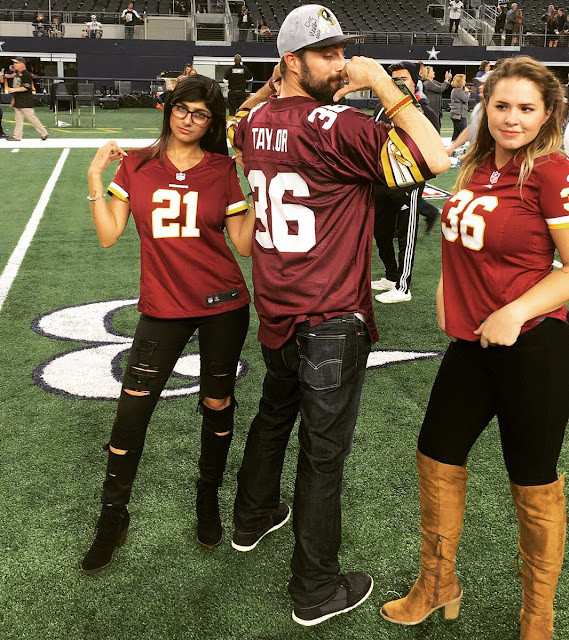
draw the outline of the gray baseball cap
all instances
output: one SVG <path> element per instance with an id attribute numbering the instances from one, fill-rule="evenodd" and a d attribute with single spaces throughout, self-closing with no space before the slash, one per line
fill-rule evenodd
<path id="1" fill-rule="evenodd" d="M 337 18 L 331 10 L 321 5 L 310 4 L 298 7 L 289 13 L 285 19 L 279 31 L 277 42 L 278 53 L 282 58 L 286 52 L 295 52 L 301 49 L 322 47 L 343 42 L 356 37 L 344 35 Z"/>

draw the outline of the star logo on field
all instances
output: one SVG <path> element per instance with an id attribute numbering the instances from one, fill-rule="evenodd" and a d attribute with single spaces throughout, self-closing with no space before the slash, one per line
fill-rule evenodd
<path id="1" fill-rule="evenodd" d="M 432 50 L 427 50 L 428 56 L 429 56 L 428 60 L 429 60 L 433 59 L 438 60 L 438 53 L 439 55 L 440 51 L 435 50 L 434 46 L 430 49 Z"/>

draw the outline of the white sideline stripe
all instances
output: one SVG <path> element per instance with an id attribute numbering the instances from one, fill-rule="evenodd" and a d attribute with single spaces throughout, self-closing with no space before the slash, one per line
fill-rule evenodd
<path id="1" fill-rule="evenodd" d="M 123 139 L 110 136 L 105 138 L 79 138 L 75 139 L 65 138 L 49 138 L 43 142 L 39 139 L 25 139 L 15 142 L 10 142 L 0 138 L 0 150 L 5 149 L 47 149 L 92 148 L 97 149 L 114 139 L 120 148 L 135 148 L 148 146 L 155 142 L 157 138 Z"/>
<path id="2" fill-rule="evenodd" d="M 1 310 L 11 287 L 16 277 L 43 215 L 69 153 L 69 149 L 65 149 L 62 153 L 48 181 L 17 245 L 10 257 L 0 277 L 0 310 Z"/>

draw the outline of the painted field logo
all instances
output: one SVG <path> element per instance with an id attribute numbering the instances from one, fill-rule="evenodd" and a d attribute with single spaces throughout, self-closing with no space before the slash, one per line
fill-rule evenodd
<path id="1" fill-rule="evenodd" d="M 119 397 L 123 373 L 121 363 L 131 347 L 133 336 L 121 334 L 114 327 L 113 319 L 116 313 L 127 307 L 136 305 L 137 299 L 124 299 L 90 303 L 51 311 L 36 318 L 32 324 L 32 329 L 40 335 L 62 341 L 82 342 L 87 344 L 84 348 L 57 355 L 44 362 L 35 369 L 33 376 L 35 383 L 46 391 L 78 399 L 115 400 Z M 198 352 L 183 355 L 178 361 L 171 376 L 177 381 L 183 381 L 182 385 L 164 389 L 161 399 L 194 395 L 199 391 L 200 360 Z M 367 368 L 379 368 L 406 362 L 433 358 L 443 355 L 438 351 L 377 350 L 370 353 Z M 237 379 L 245 376 L 248 370 L 247 362 L 241 358 L 238 368 Z M 197 342 L 195 335 L 190 342 Z"/>

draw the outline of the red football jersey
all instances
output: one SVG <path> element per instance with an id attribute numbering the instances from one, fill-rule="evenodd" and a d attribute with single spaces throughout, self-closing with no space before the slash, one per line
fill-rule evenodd
<path id="1" fill-rule="evenodd" d="M 250 299 L 242 274 L 232 253 L 225 240 L 224 221 L 226 217 L 241 213 L 248 208 L 242 193 L 234 162 L 226 156 L 205 152 L 202 161 L 189 170 L 179 171 L 166 156 L 164 160 L 153 159 L 136 170 L 142 158 L 134 151 L 123 159 L 109 188 L 109 192 L 123 200 L 128 200 L 141 241 L 141 268 L 139 310 L 151 316 L 162 318 L 196 317 L 217 314 L 244 306 Z"/>
<path id="2" fill-rule="evenodd" d="M 253 276 L 256 308 L 260 319 L 259 340 L 270 348 L 278 348 L 290 337 L 296 324 L 308 319 L 313 325 L 335 316 L 347 313 L 362 313 L 374 342 L 378 338 L 371 299 L 371 248 L 374 220 L 372 187 L 374 182 L 402 186 L 424 181 L 432 175 L 416 146 L 402 130 L 391 128 L 358 110 L 342 105 L 324 106 L 310 98 L 297 96 L 288 98 L 272 98 L 243 116 L 234 132 L 233 145 L 242 151 L 246 174 L 254 194 L 257 220 L 253 253 Z"/>
<path id="3" fill-rule="evenodd" d="M 442 248 L 442 260 L 446 332 L 450 335 L 470 341 L 480 340 L 473 333 L 490 314 L 518 298 L 551 272 L 555 249 L 549 229 L 569 228 L 569 161 L 558 153 L 536 160 L 532 173 L 523 186 L 523 200 L 518 186 L 519 166 L 512 160 L 497 171 L 493 155 L 476 170 L 468 186 L 450 198 L 445 205 L 441 218 L 443 235 Z M 566 321 L 567 310 L 564 306 L 546 315 Z M 528 321 L 522 328 L 522 333 L 535 326 L 545 315 Z"/>

